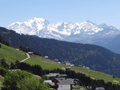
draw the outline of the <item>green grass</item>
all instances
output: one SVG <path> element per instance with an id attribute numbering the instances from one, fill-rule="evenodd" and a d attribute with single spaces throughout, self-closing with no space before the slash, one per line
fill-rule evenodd
<path id="1" fill-rule="evenodd" d="M 82 90 L 87 90 L 85 86 L 75 86 L 71 89 L 74 90 L 79 90 L 77 88 L 79 87 L 84 89 Z"/>
<path id="2" fill-rule="evenodd" d="M 99 80 L 103 79 L 106 83 L 109 82 L 111 82 L 115 84 L 120 84 L 120 80 L 120 78 L 117 77 L 113 78 L 113 75 L 109 75 L 99 71 L 95 71 L 90 69 L 88 69 L 81 67 L 72 67 L 71 69 L 77 72 L 83 73 L 84 74 L 94 79 Z M 118 81 L 119 83 L 118 83 L 114 81 Z"/>
<path id="3" fill-rule="evenodd" d="M 11 62 L 15 62 L 17 60 L 21 61 L 22 60 L 26 58 L 27 58 L 26 54 L 23 52 L 19 50 L 19 51 L 14 48 L 6 46 L 7 45 L 1 44 L 0 53 L 0 59 L 4 58 L 8 63 L 9 65 Z"/>
<path id="4" fill-rule="evenodd" d="M 25 61 L 25 63 L 29 63 L 31 65 L 39 65 L 44 69 L 49 69 L 50 70 L 58 68 L 60 69 L 62 67 L 60 66 L 56 64 L 54 64 L 56 63 L 50 60 L 48 60 L 40 56 L 41 57 L 37 56 L 31 56 L 31 58 Z"/>
<path id="5" fill-rule="evenodd" d="M 75 72 L 79 72 L 84 74 L 94 79 L 98 80 L 99 79 L 103 79 L 107 84 L 107 82 L 111 82 L 115 84 L 119 84 L 120 85 L 120 78 L 115 77 L 114 79 L 113 76 L 114 75 L 110 75 L 97 71 L 93 71 L 95 70 L 88 69 L 81 67 L 82 68 L 78 67 L 71 67 L 71 70 L 74 70 Z M 2 47 L 0 49 L 0 59 L 5 58 L 8 63 L 13 62 L 15 62 L 17 60 L 21 61 L 22 60 L 26 58 L 27 58 L 27 57 L 24 52 L 16 50 L 15 48 L 9 47 L 2 44 L 1 45 Z M 32 57 L 24 62 L 31 64 L 29 65 L 39 65 L 44 69 L 50 69 L 48 70 L 59 68 L 59 69 L 69 67 L 63 64 L 59 64 L 53 61 L 54 60 L 45 59 L 44 57 L 33 55 L 29 56 Z M 116 80 L 117 82 L 115 82 Z M 118 81 L 119 83 L 117 83 Z"/>

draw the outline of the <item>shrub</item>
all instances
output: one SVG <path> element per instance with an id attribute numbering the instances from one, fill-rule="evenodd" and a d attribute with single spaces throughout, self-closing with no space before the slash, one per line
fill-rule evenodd
<path id="1" fill-rule="evenodd" d="M 9 70 L 3 69 L 5 68 L 0 67 L 0 75 L 2 75 L 4 77 L 8 71 Z"/>

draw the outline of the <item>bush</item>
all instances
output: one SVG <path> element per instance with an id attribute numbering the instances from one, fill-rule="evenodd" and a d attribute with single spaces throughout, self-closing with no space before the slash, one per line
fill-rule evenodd
<path id="1" fill-rule="evenodd" d="M 32 74 L 25 71 L 12 71 L 8 73 L 7 72 L 4 78 L 4 80 L 3 84 L 4 88 L 8 89 L 9 90 L 18 90 L 18 84 L 17 83 L 21 81 L 23 79 L 33 76 Z"/>
<path id="2" fill-rule="evenodd" d="M 10 72 L 5 75 L 3 85 L 5 90 L 50 90 L 50 87 L 46 85 L 45 86 L 42 82 L 41 84 L 40 81 L 33 76 L 33 74 L 26 71 L 13 71 L 11 72 Z"/>
<path id="3" fill-rule="evenodd" d="M 9 65 L 6 63 L 4 58 L 2 59 L 1 60 L 1 67 L 6 68 L 4 69 L 9 69 Z"/>
<path id="4" fill-rule="evenodd" d="M 5 69 L 0 67 L 0 75 L 2 75 L 4 77 L 8 71 L 8 70 Z"/>

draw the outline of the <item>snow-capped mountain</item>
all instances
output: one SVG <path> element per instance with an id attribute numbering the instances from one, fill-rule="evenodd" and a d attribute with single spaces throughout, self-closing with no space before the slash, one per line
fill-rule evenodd
<path id="1" fill-rule="evenodd" d="M 84 21 L 86 22 L 72 24 L 71 22 L 59 22 L 55 24 L 48 23 L 50 22 L 42 18 L 34 18 L 27 21 L 23 22 L 17 22 L 13 23 L 6 28 L 16 31 L 17 33 L 21 33 L 31 35 L 36 35 L 43 38 L 54 38 L 54 39 L 70 41 L 88 43 L 93 43 L 94 41 L 100 39 L 98 40 L 105 38 L 111 38 L 119 34 L 120 34 L 120 30 L 112 26 L 108 26 L 105 24 L 98 25 L 93 23 L 89 21 Z"/>

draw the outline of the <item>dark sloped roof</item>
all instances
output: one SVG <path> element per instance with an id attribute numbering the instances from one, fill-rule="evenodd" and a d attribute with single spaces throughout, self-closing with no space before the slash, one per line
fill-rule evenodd
<path id="1" fill-rule="evenodd" d="M 60 80 L 65 80 L 65 78 L 54 78 L 59 81 Z"/>
<path id="2" fill-rule="evenodd" d="M 60 77 L 66 77 L 68 75 L 64 74 L 60 74 Z"/>
<path id="3" fill-rule="evenodd" d="M 74 79 L 66 79 L 64 80 L 59 80 L 58 86 L 59 85 L 67 85 L 74 84 L 73 80 L 74 82 Z"/>
<path id="4" fill-rule="evenodd" d="M 61 75 L 58 73 L 48 73 L 50 74 L 46 74 L 46 76 L 51 77 L 55 77 L 57 75 Z"/>
<path id="5" fill-rule="evenodd" d="M 104 87 L 96 87 L 96 89 L 94 90 L 105 90 Z"/>

